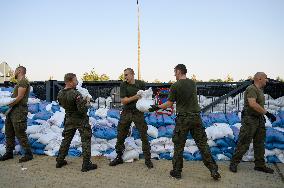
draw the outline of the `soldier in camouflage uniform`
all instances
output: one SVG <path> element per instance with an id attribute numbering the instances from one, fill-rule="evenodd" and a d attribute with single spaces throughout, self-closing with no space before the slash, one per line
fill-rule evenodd
<path id="1" fill-rule="evenodd" d="M 244 107 L 242 113 L 242 126 L 240 130 L 238 143 L 231 161 L 229 169 L 233 172 L 237 172 L 237 166 L 248 149 L 251 142 L 253 139 L 254 155 L 255 161 L 255 165 L 254 169 L 258 171 L 262 171 L 268 173 L 273 173 L 274 170 L 265 166 L 265 162 L 264 157 L 265 149 L 264 145 L 266 133 L 265 128 L 265 119 L 264 115 L 266 115 L 272 122 L 276 120 L 275 116 L 264 109 L 265 99 L 263 89 L 266 84 L 267 80 L 267 75 L 262 72 L 257 72 L 254 77 L 254 83 L 247 88 L 244 95 Z"/>
<path id="2" fill-rule="evenodd" d="M 12 97 L 17 99 L 9 105 L 10 109 L 6 116 L 5 124 L 6 144 L 6 152 L 1 158 L 0 156 L 0 161 L 8 160 L 13 158 L 13 151 L 15 148 L 15 136 L 17 137 L 21 145 L 25 152 L 25 155 L 19 159 L 19 162 L 25 162 L 33 159 L 33 155 L 29 145 L 28 138 L 26 134 L 27 124 L 27 120 L 28 108 L 27 104 L 30 90 L 30 86 L 29 81 L 25 78 L 26 72 L 26 68 L 20 65 L 15 71 L 15 78 L 17 79 L 17 83 L 14 89 Z"/>
<path id="3" fill-rule="evenodd" d="M 176 102 L 176 112 L 177 110 L 176 126 L 174 130 L 174 134 L 172 140 L 174 144 L 174 154 L 172 162 L 173 164 L 173 170 L 170 171 L 170 175 L 175 178 L 180 179 L 183 166 L 183 153 L 188 133 L 190 132 L 198 147 L 200 151 L 205 165 L 210 171 L 213 179 L 217 180 L 221 177 L 218 171 L 218 167 L 216 163 L 212 157 L 209 147 L 207 143 L 207 137 L 204 129 L 202 123 L 200 116 L 200 108 L 198 104 L 197 96 L 196 85 L 194 81 L 186 77 L 187 70 L 185 65 L 179 63 L 174 70 L 177 81 L 170 88 L 170 93 L 167 102 L 163 104 L 159 105 L 153 105 L 148 111 L 155 111 L 159 109 L 165 109 L 173 105 L 174 102 Z"/>
<path id="4" fill-rule="evenodd" d="M 129 132 L 130 127 L 132 122 L 133 121 L 140 134 L 142 143 L 142 148 L 144 155 L 145 159 L 145 163 L 148 168 L 153 168 L 153 164 L 151 160 L 150 146 L 147 137 L 147 126 L 144 119 L 144 114 L 136 109 L 136 102 L 141 97 L 137 95 L 137 91 L 141 90 L 145 90 L 145 83 L 142 81 L 134 79 L 134 72 L 132 68 L 128 68 L 124 70 L 124 76 L 126 81 L 121 84 L 120 89 L 120 93 L 121 101 L 123 105 L 123 108 L 118 126 L 118 131 L 117 142 L 115 147 L 117 156 L 114 160 L 110 162 L 109 166 L 115 166 L 123 163 L 122 155 L 125 148 L 124 142 Z"/>
<path id="5" fill-rule="evenodd" d="M 58 101 L 61 106 L 65 109 L 65 113 L 64 130 L 62 135 L 64 138 L 62 141 L 56 161 L 56 168 L 60 168 L 68 164 L 65 158 L 68 153 L 69 147 L 77 129 L 78 129 L 81 137 L 82 147 L 83 162 L 81 171 L 84 172 L 96 169 L 97 165 L 92 163 L 90 160 L 91 156 L 91 127 L 89 123 L 89 118 L 87 114 L 89 102 L 89 99 L 84 99 L 80 93 L 76 89 L 78 82 L 75 74 L 71 73 L 67 73 L 64 78 L 65 84 L 65 88 L 61 90 L 58 94 Z"/>

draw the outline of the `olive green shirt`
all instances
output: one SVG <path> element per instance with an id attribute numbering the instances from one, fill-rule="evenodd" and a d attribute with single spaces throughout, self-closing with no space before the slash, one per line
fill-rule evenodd
<path id="1" fill-rule="evenodd" d="M 135 80 L 135 82 L 134 84 L 130 84 L 125 81 L 126 82 L 121 83 L 120 88 L 120 98 L 129 97 L 135 96 L 139 90 L 145 90 L 145 82 L 144 82 L 140 80 Z M 123 106 L 123 109 L 126 110 L 132 110 L 136 109 L 136 104 L 137 100 L 135 100 Z"/>
<path id="2" fill-rule="evenodd" d="M 14 98 L 16 98 L 18 95 L 18 91 L 19 87 L 25 88 L 27 89 L 25 93 L 23 98 L 15 105 L 18 106 L 27 106 L 30 90 L 30 85 L 29 81 L 25 78 L 24 78 L 20 80 L 19 80 L 16 85 L 14 89 L 13 93 L 11 97 Z"/>
<path id="3" fill-rule="evenodd" d="M 257 88 L 253 83 L 252 85 L 248 86 L 244 94 L 244 110 L 246 114 L 255 116 L 259 116 L 263 115 L 261 114 L 250 107 L 248 102 L 248 98 L 252 98 L 256 99 L 256 102 L 263 108 L 264 108 L 265 100 L 264 94 L 262 89 Z"/>
<path id="4" fill-rule="evenodd" d="M 71 88 L 67 88 L 69 89 L 63 89 L 59 91 L 58 96 L 57 98 L 59 103 L 65 110 L 65 129 L 69 129 L 82 127 L 82 125 L 84 125 L 88 124 L 89 119 L 87 115 L 88 108 L 86 105 L 86 99 L 85 101 L 79 91 L 76 90 Z"/>
<path id="5" fill-rule="evenodd" d="M 168 99 L 168 100 L 172 102 L 176 102 L 176 107 L 177 113 L 199 113 L 200 111 L 200 107 L 198 103 L 197 97 L 197 93 L 196 84 L 193 80 L 186 78 L 187 79 L 183 79 L 179 80 L 173 84 L 172 85 L 170 88 L 170 93 Z"/>

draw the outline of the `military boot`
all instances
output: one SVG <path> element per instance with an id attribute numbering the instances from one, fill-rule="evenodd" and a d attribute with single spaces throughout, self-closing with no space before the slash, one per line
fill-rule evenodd
<path id="1" fill-rule="evenodd" d="M 254 170 L 258 171 L 262 171 L 263 172 L 273 174 L 274 172 L 274 170 L 268 167 L 264 166 L 262 167 L 254 167 Z"/>
<path id="2" fill-rule="evenodd" d="M 114 160 L 109 163 L 109 166 L 115 166 L 123 163 L 123 161 L 122 157 L 123 153 L 122 152 L 118 152 L 117 155 L 117 156 Z"/>
<path id="3" fill-rule="evenodd" d="M 83 161 L 82 167 L 81 171 L 83 172 L 87 172 L 88 171 L 97 169 L 97 165 L 92 163 L 91 161 Z"/>
<path id="4" fill-rule="evenodd" d="M 56 167 L 57 168 L 61 168 L 66 165 L 68 164 L 66 160 L 57 160 Z"/>
<path id="5" fill-rule="evenodd" d="M 173 178 L 180 179 L 181 179 L 181 172 L 180 171 L 172 170 L 171 169 L 170 174 Z"/>
<path id="6" fill-rule="evenodd" d="M 145 164 L 149 169 L 153 168 L 153 164 L 151 160 L 152 159 L 145 159 Z"/>
<path id="7" fill-rule="evenodd" d="M 215 180 L 219 180 L 217 179 L 221 178 L 220 174 L 219 174 L 217 169 L 215 168 L 210 170 L 211 174 L 211 177 Z"/>
<path id="8" fill-rule="evenodd" d="M 229 170 L 232 172 L 236 173 L 237 171 L 237 164 L 231 163 L 229 167 Z"/>
<path id="9" fill-rule="evenodd" d="M 19 163 L 25 162 L 29 161 L 33 159 L 33 155 L 30 149 L 28 149 L 23 157 L 19 159 Z"/>
<path id="10" fill-rule="evenodd" d="M 6 160 L 13 159 L 13 151 L 8 151 L 8 149 L 4 155 L 0 157 L 0 161 L 5 161 Z"/>

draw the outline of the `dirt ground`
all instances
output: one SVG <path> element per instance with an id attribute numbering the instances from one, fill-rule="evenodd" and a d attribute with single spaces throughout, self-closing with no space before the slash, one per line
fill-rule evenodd
<path id="1" fill-rule="evenodd" d="M 173 188 L 204 187 L 256 187 L 260 188 L 273 187 L 284 187 L 284 183 L 274 165 L 268 165 L 275 170 L 275 174 L 267 174 L 259 172 L 253 170 L 254 164 L 252 163 L 244 162 L 239 165 L 238 173 L 231 173 L 228 169 L 229 162 L 218 162 L 220 171 L 222 177 L 220 181 L 214 181 L 210 176 L 209 172 L 202 162 L 191 162 L 185 161 L 181 180 L 174 179 L 169 176 L 169 172 L 172 166 L 171 161 L 163 160 L 153 160 L 154 168 L 149 171 L 144 164 L 144 160 L 135 161 L 134 163 L 127 163 L 114 167 L 108 166 L 109 161 L 104 158 L 92 158 L 92 161 L 98 163 L 98 170 L 87 172 L 80 172 L 81 166 L 82 158 L 67 158 L 68 165 L 60 169 L 55 169 L 55 158 L 46 156 L 35 156 L 35 159 L 23 164 L 18 163 L 18 156 L 13 159 L 4 162 L 0 162 L 0 187 L 19 188 L 27 188 L 50 187 L 55 188 L 74 187 L 88 187 L 119 188 L 134 188 L 139 187 L 160 188 Z M 278 164 L 280 172 L 284 173 L 284 164 Z"/>

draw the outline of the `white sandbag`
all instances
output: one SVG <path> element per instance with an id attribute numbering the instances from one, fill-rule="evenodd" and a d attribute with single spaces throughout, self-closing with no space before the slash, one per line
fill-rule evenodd
<path id="1" fill-rule="evenodd" d="M 4 144 L 0 144 L 0 156 L 3 156 L 6 152 L 6 146 Z"/>
<path id="2" fill-rule="evenodd" d="M 151 125 L 147 125 L 148 128 L 147 133 L 147 134 L 153 138 L 157 138 L 158 136 L 158 129 L 155 127 Z"/>
<path id="3" fill-rule="evenodd" d="M 42 135 L 42 133 L 35 133 L 33 134 L 29 134 L 29 136 L 28 137 L 33 139 L 37 139 L 41 137 Z"/>
<path id="4" fill-rule="evenodd" d="M 151 153 L 158 153 L 158 154 L 162 153 L 166 153 L 167 152 L 164 146 L 162 145 L 152 145 L 151 148 Z"/>
<path id="5" fill-rule="evenodd" d="M 278 155 L 277 154 L 277 158 L 282 162 L 280 163 L 284 163 L 284 152 Z"/>
<path id="6" fill-rule="evenodd" d="M 196 144 L 194 140 L 192 139 L 187 139 L 185 145 L 185 147 L 194 146 L 196 146 Z"/>
<path id="7" fill-rule="evenodd" d="M 267 117 L 268 116 L 264 116 L 266 120 L 265 125 L 265 127 L 272 127 L 272 123 L 271 122 Z"/>
<path id="8" fill-rule="evenodd" d="M 108 147 L 114 149 L 115 149 L 116 141 L 117 143 L 117 138 L 115 138 L 108 141 Z M 136 142 L 135 141 L 135 143 L 136 143 Z"/>
<path id="9" fill-rule="evenodd" d="M 135 143 L 138 147 L 142 147 L 142 143 L 141 139 L 137 139 L 136 138 Z"/>
<path id="10" fill-rule="evenodd" d="M 34 125 L 32 126 L 27 126 L 26 132 L 27 134 L 31 134 L 40 133 L 43 128 L 43 126 L 41 125 Z"/>
<path id="11" fill-rule="evenodd" d="M 57 138 L 57 134 L 53 133 L 54 132 L 49 132 L 49 134 L 44 134 L 38 139 L 38 143 L 39 142 L 45 145 L 46 145 L 52 140 L 56 139 Z"/>
<path id="12" fill-rule="evenodd" d="M 284 107 L 284 96 L 280 97 L 276 99 L 277 102 L 280 107 Z"/>
<path id="13" fill-rule="evenodd" d="M 105 119 L 107 116 L 108 109 L 106 108 L 100 108 L 96 110 L 95 115 L 101 117 L 99 118 Z"/>
<path id="14" fill-rule="evenodd" d="M 217 139 L 227 137 L 233 139 L 234 137 L 233 132 L 229 125 L 224 123 L 214 123 L 213 125 L 205 129 L 206 135 L 207 133 L 207 138 L 210 139 L 214 140 Z"/>
<path id="15" fill-rule="evenodd" d="M 209 147 L 213 147 L 218 145 L 212 140 L 207 140 L 207 143 Z"/>
<path id="16" fill-rule="evenodd" d="M 60 147 L 60 143 L 62 143 L 58 140 L 54 139 L 52 140 L 46 145 L 45 150 L 53 150 L 53 148 Z"/>
<path id="17" fill-rule="evenodd" d="M 2 98 L 11 97 L 12 93 L 8 91 L 0 91 L 0 98 Z"/>
<path id="18" fill-rule="evenodd" d="M 136 145 L 133 137 L 127 137 L 124 144 L 125 144 L 125 150 L 128 151 L 135 149 L 136 149 L 140 148 Z"/>
<path id="19" fill-rule="evenodd" d="M 219 160 L 229 161 L 231 159 L 229 158 L 223 154 L 217 154 L 218 161 Z"/>
<path id="20" fill-rule="evenodd" d="M 188 152 L 192 154 L 193 154 L 199 150 L 197 146 L 187 146 L 189 147 L 184 147 L 184 152 Z"/>
<path id="21" fill-rule="evenodd" d="M 107 119 L 110 123 L 116 127 L 117 127 L 119 120 L 115 118 L 107 117 Z"/>
<path id="22" fill-rule="evenodd" d="M 10 104 L 16 100 L 16 98 L 6 97 L 2 98 L 0 98 L 0 106 L 6 106 Z"/>
<path id="23" fill-rule="evenodd" d="M 139 160 L 139 152 L 138 152 L 134 149 L 132 150 L 126 151 L 124 152 L 122 157 L 124 162 L 133 162 L 135 160 Z"/>
<path id="24" fill-rule="evenodd" d="M 152 105 L 154 104 L 154 100 L 152 98 L 153 93 L 152 88 L 147 89 L 149 90 L 142 91 L 144 90 L 139 90 L 137 93 L 137 95 L 139 95 L 142 97 L 137 101 L 136 106 L 136 107 L 139 111 L 143 112 L 147 112 L 150 110 L 148 110 L 151 106 Z"/>
<path id="25" fill-rule="evenodd" d="M 159 154 L 155 153 L 151 153 L 151 158 L 154 159 L 152 158 L 156 159 L 160 159 Z"/>
<path id="26" fill-rule="evenodd" d="M 36 98 L 28 98 L 28 104 L 34 104 L 42 102 L 39 100 L 41 99 Z"/>
<path id="27" fill-rule="evenodd" d="M 82 87 L 82 85 L 83 81 L 81 80 L 80 80 L 77 85 L 76 87 L 77 91 L 79 91 L 81 94 L 83 98 L 87 98 L 92 99 L 92 97 L 87 89 Z"/>
<path id="28" fill-rule="evenodd" d="M 63 122 L 65 117 L 65 113 L 58 111 L 56 111 L 51 118 L 46 121 L 52 126 L 53 125 L 54 125 L 58 127 L 59 127 L 61 126 Z"/>
<path id="29" fill-rule="evenodd" d="M 93 149 L 91 149 L 91 150 L 91 156 L 101 156 L 103 154 L 98 151 Z"/>
<path id="30" fill-rule="evenodd" d="M 161 138 L 154 139 L 150 141 L 150 145 L 160 145 L 158 144 L 163 145 L 161 144 L 165 145 L 169 144 L 173 144 L 172 141 L 172 139 L 165 137 L 159 137 Z"/>
<path id="31" fill-rule="evenodd" d="M 165 147 L 166 152 L 173 152 L 174 150 L 174 145 L 172 144 L 167 144 L 163 147 Z"/>

